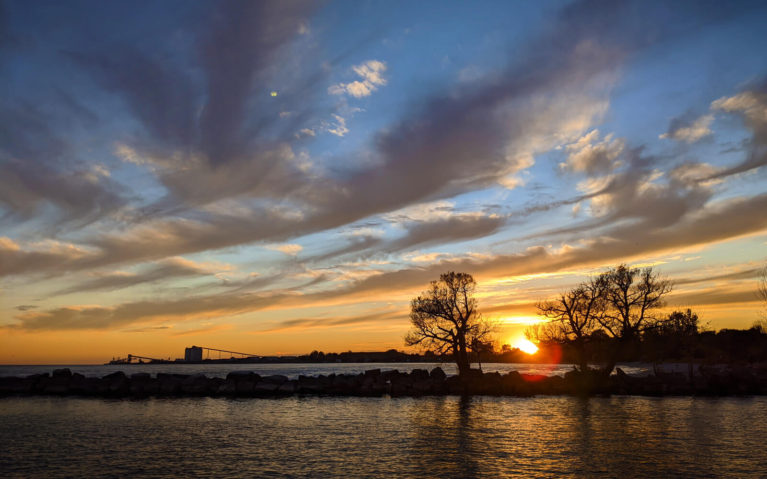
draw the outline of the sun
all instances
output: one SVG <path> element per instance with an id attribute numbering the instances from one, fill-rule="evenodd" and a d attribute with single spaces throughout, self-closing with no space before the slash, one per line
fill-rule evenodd
<path id="1" fill-rule="evenodd" d="M 525 338 L 519 338 L 513 345 L 513 347 L 517 348 L 522 351 L 528 354 L 533 354 L 538 351 L 538 347 L 534 343 L 529 340 Z"/>

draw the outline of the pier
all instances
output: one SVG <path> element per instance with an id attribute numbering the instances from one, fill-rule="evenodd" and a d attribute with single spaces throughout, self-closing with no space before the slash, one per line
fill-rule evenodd
<path id="1" fill-rule="evenodd" d="M 175 360 L 154 358 L 133 354 L 128 354 L 126 358 L 114 358 L 106 364 L 113 365 L 144 364 L 192 363 L 199 363 L 204 361 L 227 362 L 237 362 L 260 359 L 260 356 L 253 354 L 200 346 L 193 346 L 185 348 L 184 358 Z M 222 354 L 229 355 L 229 357 L 222 357 Z M 217 357 L 211 358 L 211 353 Z"/>

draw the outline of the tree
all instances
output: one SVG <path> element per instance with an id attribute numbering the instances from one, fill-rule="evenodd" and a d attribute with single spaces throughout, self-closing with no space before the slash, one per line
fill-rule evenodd
<path id="1" fill-rule="evenodd" d="M 673 285 L 667 280 L 663 279 L 649 267 L 641 269 L 637 268 L 631 268 L 623 264 L 600 275 L 600 279 L 604 281 L 605 287 L 604 291 L 605 311 L 597 320 L 607 334 L 612 338 L 616 339 L 619 347 L 625 347 L 633 341 L 637 340 L 643 331 L 657 327 L 661 320 L 654 315 L 654 311 L 663 306 L 663 297 L 671 291 Z M 607 376 L 611 373 L 617 361 L 618 350 L 615 350 L 603 371 Z"/>
<path id="2" fill-rule="evenodd" d="M 659 326 L 660 334 L 666 336 L 680 337 L 695 336 L 698 332 L 698 326 L 699 320 L 698 315 L 689 308 L 685 311 L 675 311 L 669 314 L 667 318 Z"/>
<path id="3" fill-rule="evenodd" d="M 557 299 L 542 302 L 537 305 L 539 314 L 549 319 L 549 323 L 542 327 L 537 328 L 535 332 L 539 339 L 571 344 L 576 351 L 579 368 L 582 373 L 588 369 L 588 356 L 587 345 L 591 335 L 599 324 L 597 320 L 604 315 L 605 300 L 604 300 L 606 281 L 600 276 L 582 284 L 571 290 L 560 294 Z"/>
<path id="4" fill-rule="evenodd" d="M 431 281 L 430 288 L 412 301 L 410 319 L 413 327 L 404 338 L 407 346 L 421 346 L 430 349 L 439 354 L 452 353 L 460 375 L 465 375 L 470 369 L 468 351 L 472 344 L 478 344 L 486 341 L 492 331 L 492 324 L 482 318 L 477 309 L 477 302 L 474 296 L 476 283 L 471 275 L 464 273 L 449 272 L 441 275 L 438 281 Z"/>

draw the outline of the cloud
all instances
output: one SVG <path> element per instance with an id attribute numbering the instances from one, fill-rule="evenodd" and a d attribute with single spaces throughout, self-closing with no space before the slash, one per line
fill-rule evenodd
<path id="1" fill-rule="evenodd" d="M 752 136 L 749 142 L 746 158 L 738 164 L 721 170 L 705 179 L 706 180 L 721 178 L 757 169 L 767 164 L 767 81 L 757 86 L 731 97 L 724 97 L 714 101 L 711 106 L 712 110 L 717 110 L 738 115 L 743 119 L 746 126 L 751 131 Z"/>
<path id="2" fill-rule="evenodd" d="M 54 293 L 54 296 L 79 292 L 96 291 L 112 291 L 142 284 L 168 280 L 183 277 L 213 275 L 218 271 L 209 265 L 197 263 L 180 257 L 171 257 L 160 261 L 155 264 L 136 273 L 126 272 L 92 273 L 93 279 L 77 283 Z"/>
<path id="3" fill-rule="evenodd" d="M 590 132 L 579 139 L 576 142 L 566 146 L 566 150 L 568 154 L 566 162 L 560 164 L 560 168 L 578 172 L 585 172 L 589 174 L 609 172 L 619 165 L 617 160 L 625 148 L 625 142 L 621 139 L 613 139 L 612 133 L 605 136 L 603 140 L 599 141 L 599 130 L 594 129 Z"/>
<path id="4" fill-rule="evenodd" d="M 385 86 L 387 82 L 383 75 L 387 69 L 386 63 L 378 60 L 369 60 L 361 64 L 352 67 L 352 70 L 362 79 L 348 83 L 340 83 L 329 87 L 328 92 L 333 95 L 338 95 L 347 94 L 353 97 L 358 98 L 369 96 L 381 86 Z"/>
<path id="5" fill-rule="evenodd" d="M 42 271 L 63 271 L 77 267 L 77 263 L 93 253 L 75 245 L 52 242 L 23 248 L 20 244 L 7 237 L 0 237 L 0 277 L 14 275 L 32 273 Z"/>
<path id="6" fill-rule="evenodd" d="M 660 135 L 659 138 L 664 139 L 672 139 L 689 143 L 694 143 L 714 133 L 709 128 L 714 119 L 714 115 L 708 114 L 693 120 L 687 117 L 681 117 L 672 119 L 669 125 L 667 132 Z"/>
<path id="7" fill-rule="evenodd" d="M 74 134 L 75 127 L 83 125 L 83 114 L 74 100 L 69 103 L 65 102 L 52 112 L 22 100 L 10 97 L 0 101 L 0 220 L 4 216 L 16 220 L 29 220 L 54 207 L 53 222 L 72 223 L 73 227 L 84 225 L 112 214 L 127 203 L 122 186 L 105 175 L 94 175 L 92 168 L 75 160 L 75 146 L 67 137 Z"/>
<path id="8" fill-rule="evenodd" d="M 280 321 L 275 325 L 252 332 L 258 334 L 281 332 L 293 330 L 300 330 L 322 328 L 328 328 L 358 324 L 369 323 L 374 323 L 378 324 L 399 321 L 407 317 L 407 311 L 381 311 L 370 314 L 328 318 L 298 318 Z"/>
<path id="9" fill-rule="evenodd" d="M 303 246 L 296 244 L 289 244 L 280 244 L 270 245 L 264 246 L 268 249 L 281 252 L 287 255 L 295 256 L 296 255 L 303 250 Z"/>
<path id="10" fill-rule="evenodd" d="M 692 4 L 669 10 L 658 3 L 641 8 L 629 3 L 575 2 L 567 5 L 523 53 L 513 55 L 498 75 L 481 77 L 470 83 L 435 91 L 409 105 L 404 116 L 375 135 L 372 141 L 355 151 L 326 160 L 335 167 L 325 176 L 299 168 L 300 160 L 292 145 L 297 124 L 285 125 L 286 134 L 272 125 L 305 121 L 306 113 L 316 111 L 305 95 L 281 93 L 276 99 L 258 94 L 289 60 L 281 54 L 296 41 L 296 32 L 315 4 L 228 2 L 221 9 L 209 7 L 194 17 L 198 31 L 179 20 L 176 48 L 158 35 L 143 43 L 74 45 L 66 55 L 133 115 L 137 128 L 120 141 L 136 153 L 129 157 L 149 167 L 168 191 L 167 197 L 136 212 L 133 223 L 79 236 L 86 253 L 76 258 L 33 251 L 0 252 L 13 264 L 5 275 L 39 271 L 59 272 L 159 260 L 168 257 L 256 242 L 285 242 L 302 235 L 327 230 L 418 203 L 435 201 L 480 188 L 520 183 L 522 173 L 533 165 L 537 154 L 556 146 L 570 144 L 583 136 L 606 111 L 610 89 L 615 83 L 625 60 L 638 51 L 684 33 L 689 22 L 716 21 L 724 17 L 716 3 L 705 8 Z M 641 183 L 621 175 L 600 201 L 619 218 L 641 218 L 644 213 L 631 207 L 630 200 L 640 198 L 645 206 L 674 205 L 664 222 L 680 216 L 686 202 L 701 201 L 684 188 L 672 204 L 661 200 L 675 199 L 673 190 L 658 190 L 643 171 Z M 382 68 L 364 64 L 354 74 L 376 86 L 385 78 Z M 438 231 L 437 225 L 414 225 L 413 244 L 424 244 L 427 229 Z M 488 232 L 499 227 L 498 220 L 484 219 L 476 224 Z M 289 118 L 275 121 L 281 111 L 296 112 Z M 225 59 L 214 56 L 221 51 L 229 52 Z"/>
<path id="11" fill-rule="evenodd" d="M 454 258 L 426 266 L 414 267 L 377 274 L 354 282 L 348 286 L 318 293 L 301 294 L 278 291 L 254 294 L 240 292 L 166 300 L 144 301 L 123 304 L 113 307 L 67 307 L 41 311 L 28 311 L 16 316 L 17 323 L 11 328 L 30 329 L 60 329 L 107 328 L 154 320 L 189 320 L 197 318 L 229 316 L 272 308 L 289 308 L 336 304 L 340 301 L 364 300 L 369 301 L 378 294 L 390 298 L 399 293 L 407 294 L 418 291 L 441 273 L 448 270 L 469 272 L 479 279 L 557 272 L 578 268 L 604 267 L 636 257 L 710 244 L 767 230 L 767 217 L 761 213 L 767 209 L 767 193 L 750 198 L 737 198 L 713 204 L 674 224 L 656 228 L 638 228 L 634 225 L 618 224 L 598 238 L 575 247 L 564 247 L 555 251 L 540 246 L 530 248 L 521 253 L 483 257 Z"/>
<path id="12" fill-rule="evenodd" d="M 346 119 L 336 114 L 332 114 L 333 118 L 335 119 L 335 123 L 331 124 L 326 127 L 326 131 L 336 136 L 341 137 L 345 136 L 350 130 L 346 127 Z"/>
<path id="13" fill-rule="evenodd" d="M 449 243 L 468 240 L 490 236 L 506 224 L 506 219 L 498 215 L 464 214 L 457 214 L 450 217 L 434 221 L 414 222 L 405 225 L 407 233 L 404 237 L 379 246 L 379 250 L 394 252 L 408 250 L 429 245 Z"/>
<path id="14" fill-rule="evenodd" d="M 748 268 L 748 269 L 721 274 L 715 274 L 713 275 L 709 274 L 703 277 L 683 278 L 674 280 L 674 285 L 680 285 L 695 284 L 720 281 L 725 280 L 732 280 L 753 279 L 757 278 L 761 270 L 760 268 Z"/>

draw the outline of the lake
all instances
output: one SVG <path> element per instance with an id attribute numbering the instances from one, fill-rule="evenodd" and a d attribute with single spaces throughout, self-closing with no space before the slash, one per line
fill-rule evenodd
<path id="1" fill-rule="evenodd" d="M 651 477 L 764 477 L 767 473 L 767 397 L 722 398 L 574 397 L 446 397 L 415 398 L 299 397 L 273 399 L 177 398 L 130 400 L 66 397 L 0 397 L 0 469 L 4 478 L 67 477 L 424 477 Z"/>

